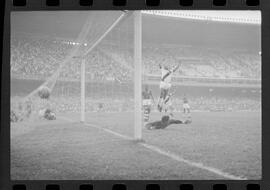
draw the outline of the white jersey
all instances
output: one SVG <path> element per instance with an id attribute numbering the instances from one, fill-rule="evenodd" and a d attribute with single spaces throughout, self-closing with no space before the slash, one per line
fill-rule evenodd
<path id="1" fill-rule="evenodd" d="M 172 105 L 172 101 L 171 100 L 172 94 L 168 94 L 164 100 L 164 104 L 170 106 Z"/>
<path id="2" fill-rule="evenodd" d="M 161 81 L 165 82 L 166 83 L 171 83 L 171 79 L 172 77 L 173 71 L 168 70 L 163 67 L 161 67 Z"/>
<path id="3" fill-rule="evenodd" d="M 172 99 L 171 101 L 172 94 L 171 94 L 167 95 L 167 96 L 164 101 L 163 108 L 165 111 L 165 112 L 170 111 L 172 111 Z"/>

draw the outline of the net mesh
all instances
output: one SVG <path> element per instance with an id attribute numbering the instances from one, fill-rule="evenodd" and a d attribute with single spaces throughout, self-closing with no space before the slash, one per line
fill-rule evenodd
<path id="1" fill-rule="evenodd" d="M 30 85 L 32 89 L 30 93 L 18 95 L 19 94 L 11 91 L 11 108 L 20 120 L 29 121 L 40 119 L 40 110 L 49 109 L 56 115 L 56 118 L 65 117 L 79 122 L 79 115 L 81 111 L 81 101 L 80 97 L 81 91 L 81 65 L 83 58 L 85 61 L 85 99 L 86 111 L 88 122 L 95 123 L 104 126 L 116 120 L 110 113 L 116 114 L 116 116 L 123 117 L 123 113 L 129 113 L 127 123 L 131 122 L 132 118 L 133 102 L 133 18 L 131 12 L 119 11 L 92 11 L 87 13 L 87 18 L 77 38 L 74 40 L 65 41 L 50 39 L 60 53 L 54 53 L 59 57 L 53 57 L 49 55 L 44 55 L 45 59 L 53 59 L 54 63 L 42 64 L 48 66 L 51 74 L 42 78 L 38 71 L 34 76 L 40 81 L 34 85 Z M 16 82 L 11 82 L 12 89 L 16 89 Z M 102 118 L 108 118 L 102 122 Z M 34 64 L 39 64 L 37 60 Z M 119 124 L 123 127 L 123 122 Z M 49 96 L 45 95 L 49 92 Z M 43 70 L 40 67 L 39 71 Z"/>

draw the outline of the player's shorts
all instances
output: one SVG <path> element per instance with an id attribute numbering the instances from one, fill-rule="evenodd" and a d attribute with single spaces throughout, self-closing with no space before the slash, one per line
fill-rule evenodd
<path id="1" fill-rule="evenodd" d="M 152 103 L 151 99 L 144 99 L 143 102 L 143 106 L 151 106 L 152 104 Z"/>
<path id="2" fill-rule="evenodd" d="M 183 105 L 183 109 L 190 109 L 190 107 L 188 103 L 184 103 Z"/>
<path id="3" fill-rule="evenodd" d="M 171 84 L 163 81 L 161 81 L 160 84 L 160 89 L 164 89 L 167 90 L 171 88 Z"/>

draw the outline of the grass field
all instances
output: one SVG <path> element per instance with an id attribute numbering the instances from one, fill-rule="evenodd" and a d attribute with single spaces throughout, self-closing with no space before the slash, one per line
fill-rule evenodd
<path id="1" fill-rule="evenodd" d="M 189 180 L 218 179 L 261 179 L 261 112 L 197 112 L 192 114 L 193 123 L 186 125 L 173 125 L 163 130 L 143 130 L 143 142 L 136 142 L 129 139 L 133 136 L 133 113 L 87 113 L 87 120 L 85 124 L 78 122 L 79 115 L 70 114 L 60 115 L 56 121 L 39 121 L 35 123 L 17 123 L 11 125 L 11 179 L 16 180 L 32 179 L 37 180 L 63 180 L 76 179 L 80 180 L 103 179 L 117 179 L 121 180 L 130 179 L 166 179 Z M 156 112 L 150 116 L 153 121 L 160 118 Z M 182 114 L 176 114 L 174 118 L 180 118 Z"/>

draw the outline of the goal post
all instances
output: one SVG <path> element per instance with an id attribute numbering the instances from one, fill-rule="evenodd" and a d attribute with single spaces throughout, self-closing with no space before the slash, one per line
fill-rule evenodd
<path id="1" fill-rule="evenodd" d="M 85 78 L 85 60 L 84 56 L 81 60 L 81 117 L 80 121 L 83 123 L 85 122 L 85 81 L 86 83 Z"/>
<path id="2" fill-rule="evenodd" d="M 142 138 L 143 115 L 142 114 L 142 18 L 141 11 L 134 11 L 132 17 L 133 15 L 133 20 L 134 24 L 133 29 L 133 34 L 134 32 L 133 38 L 134 42 L 133 47 L 133 57 L 134 71 L 133 69 L 134 75 L 133 81 L 134 87 L 134 124 L 133 122 L 134 128 L 134 140 L 141 140 Z M 86 85 L 86 81 L 85 77 L 86 73 L 86 55 L 94 49 L 113 29 L 124 17 L 127 13 L 125 11 L 99 38 L 95 41 L 91 47 L 87 49 L 81 57 L 81 82 L 80 80 L 81 94 L 81 113 L 80 120 L 82 123 L 85 122 L 86 100 L 85 101 L 86 95 L 85 97 L 86 89 L 85 91 Z"/>
<path id="3" fill-rule="evenodd" d="M 80 99 L 81 107 L 80 122 L 84 123 L 85 121 L 85 109 L 86 105 L 85 96 L 86 91 L 85 88 L 86 84 L 85 86 L 86 81 L 85 79 L 86 71 L 85 73 L 86 68 L 85 64 L 86 60 L 86 55 L 89 53 L 103 40 L 114 28 L 126 15 L 126 12 L 123 12 L 109 27 L 93 44 L 90 48 L 85 51 L 81 57 L 81 82 L 80 80 L 81 86 L 80 84 L 81 90 L 81 101 Z"/>
<path id="4" fill-rule="evenodd" d="M 41 111 L 47 109 L 55 115 L 55 119 L 59 119 L 73 116 L 70 121 L 95 123 L 95 125 L 112 130 L 120 131 L 132 139 L 142 139 L 142 103 L 141 99 L 142 73 L 142 36 L 141 15 L 140 11 L 125 11 L 121 10 L 115 11 L 99 11 L 81 12 L 77 13 L 73 12 L 68 13 L 69 17 L 79 19 L 76 31 L 69 32 L 78 36 L 75 38 L 68 38 L 45 36 L 38 37 L 33 40 L 31 36 L 20 36 L 14 33 L 12 44 L 16 49 L 17 44 L 29 44 L 29 47 L 37 48 L 38 52 L 42 53 L 40 59 L 35 59 L 35 55 L 29 65 L 25 63 L 22 54 L 25 48 L 18 54 L 12 49 L 15 58 L 25 71 L 22 73 L 26 76 L 33 76 L 40 81 L 32 85 L 22 93 L 13 87 L 11 103 L 12 108 L 19 116 L 21 121 L 25 121 L 34 122 L 44 118 L 47 119 Z M 40 95 L 43 88 L 49 88 L 48 97 L 46 103 Z M 68 27 L 69 18 L 62 21 Z M 63 15 L 68 14 L 63 12 L 56 14 Z M 57 24 L 54 19 L 49 22 Z M 36 27 L 35 22 L 32 27 Z M 31 68 L 34 63 L 35 67 Z"/>
<path id="5" fill-rule="evenodd" d="M 134 11 L 134 110 L 134 136 L 135 140 L 141 140 L 142 138 L 142 127 L 143 123 L 142 116 L 142 18 L 141 11 Z"/>

